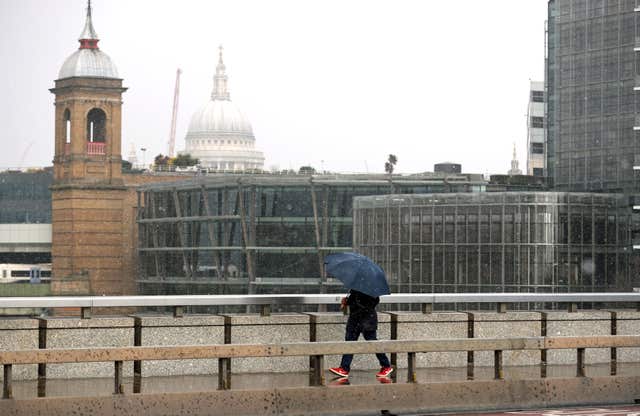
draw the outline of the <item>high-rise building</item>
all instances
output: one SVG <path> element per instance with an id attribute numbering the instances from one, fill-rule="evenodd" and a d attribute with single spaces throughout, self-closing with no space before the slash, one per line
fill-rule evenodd
<path id="1" fill-rule="evenodd" d="M 640 13 L 635 0 L 548 0 L 546 76 L 547 94 L 547 173 L 557 191 L 633 192 L 638 188 L 633 169 L 635 159 L 640 157 L 640 143 L 635 136 L 640 128 L 640 122 L 636 121 L 638 106 L 635 102 L 634 89 L 639 70 L 634 51 Z"/>
<path id="2" fill-rule="evenodd" d="M 545 160 L 544 113 L 545 115 L 544 92 L 544 82 L 538 81 L 530 81 L 530 90 L 527 114 L 527 160 L 526 171 L 527 175 L 537 176 L 540 177 L 544 176 Z"/>

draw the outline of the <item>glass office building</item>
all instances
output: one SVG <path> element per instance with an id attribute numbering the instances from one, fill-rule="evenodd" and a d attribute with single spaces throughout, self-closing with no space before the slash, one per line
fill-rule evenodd
<path id="1" fill-rule="evenodd" d="M 630 213 L 625 196 L 618 194 L 536 192 L 500 192 L 469 194 L 394 195 L 359 197 L 354 200 L 354 249 L 372 258 L 380 264 L 386 272 L 393 292 L 523 292 L 587 292 L 631 289 L 629 256 L 631 251 L 630 228 Z"/>
<path id="2" fill-rule="evenodd" d="M 352 201 L 355 196 L 398 193 L 469 192 L 485 192 L 487 183 L 481 175 L 432 173 L 412 176 L 364 175 L 209 175 L 178 183 L 159 183 L 142 186 L 139 191 L 139 265 L 138 284 L 140 294 L 289 293 L 318 293 L 344 290 L 341 284 L 325 276 L 323 269 L 324 256 L 332 252 L 351 251 L 353 240 L 353 218 Z"/>
<path id="3" fill-rule="evenodd" d="M 547 174 L 558 191 L 637 192 L 638 184 L 634 167 L 640 159 L 640 142 L 636 136 L 640 127 L 636 118 L 640 108 L 634 89 L 639 83 L 635 80 L 640 74 L 640 65 L 634 49 L 637 45 L 639 11 L 635 11 L 637 0 L 549 0 L 548 6 L 546 73 L 547 103 Z"/>
<path id="4" fill-rule="evenodd" d="M 0 172 L 0 224 L 51 223 L 51 192 L 49 188 L 53 181 L 52 168 L 24 172 L 20 171 L 8 171 Z"/>

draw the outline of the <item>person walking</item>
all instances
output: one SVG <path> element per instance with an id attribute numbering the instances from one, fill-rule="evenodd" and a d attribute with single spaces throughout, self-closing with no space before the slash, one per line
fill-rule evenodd
<path id="1" fill-rule="evenodd" d="M 345 341 L 356 341 L 359 337 L 361 333 L 366 341 L 377 340 L 377 323 L 378 325 L 377 313 L 375 309 L 379 302 L 379 297 L 373 297 L 358 291 L 351 289 L 347 298 L 342 298 L 341 307 L 342 311 L 348 306 L 350 310 L 345 333 Z M 341 377 L 348 377 L 353 359 L 353 354 L 343 354 L 340 367 L 329 368 L 329 371 Z M 375 353 L 380 364 L 381 368 L 375 377 L 388 377 L 393 371 L 388 358 L 385 353 Z"/>

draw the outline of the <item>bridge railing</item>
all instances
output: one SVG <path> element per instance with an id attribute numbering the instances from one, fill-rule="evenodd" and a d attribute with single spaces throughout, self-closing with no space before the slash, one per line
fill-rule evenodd
<path id="1" fill-rule="evenodd" d="M 231 358 L 309 356 L 311 364 L 309 382 L 310 386 L 325 386 L 324 355 L 350 354 L 395 353 L 407 354 L 408 360 L 406 379 L 407 383 L 417 383 L 416 370 L 416 353 L 471 351 L 494 351 L 494 379 L 499 380 L 503 379 L 502 351 L 517 350 L 532 350 L 575 349 L 577 354 L 576 377 L 585 377 L 585 349 L 592 348 L 640 347 L 640 336 L 590 336 L 588 337 L 542 337 L 467 339 L 337 342 L 313 342 L 270 344 L 221 344 L 194 346 L 157 346 L 135 347 L 83 348 L 36 350 L 0 351 L 0 362 L 3 366 L 4 375 L 3 384 L 3 399 L 12 399 L 12 365 L 24 364 L 80 363 L 99 362 L 114 362 L 114 394 L 123 394 L 123 361 L 205 359 L 219 359 L 218 390 L 227 390 L 231 388 L 231 379 L 230 362 Z M 140 380 L 134 382 L 134 393 L 140 393 Z M 547 377 L 544 372 L 541 377 Z"/>
<path id="2" fill-rule="evenodd" d="M 59 296 L 37 297 L 0 297 L 0 308 L 50 308 L 81 308 L 83 318 L 90 318 L 92 308 L 155 307 L 171 307 L 174 311 L 174 316 L 182 316 L 185 306 L 207 306 L 254 305 L 259 307 L 262 315 L 269 315 L 273 305 L 338 305 L 344 294 L 283 294 L 281 295 L 172 295 L 150 296 Z M 499 312 L 506 312 L 508 304 L 525 303 L 558 303 L 565 304 L 570 312 L 577 310 L 577 304 L 582 303 L 633 304 L 640 311 L 640 292 L 612 292 L 610 293 L 557 293 L 553 294 L 541 293 L 448 293 L 426 294 L 403 293 L 384 296 L 380 298 L 382 304 L 420 304 L 423 312 L 430 313 L 435 305 L 442 304 L 496 304 Z"/>

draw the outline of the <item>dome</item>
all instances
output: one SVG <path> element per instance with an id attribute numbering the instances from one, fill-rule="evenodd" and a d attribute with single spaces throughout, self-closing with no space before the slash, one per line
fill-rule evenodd
<path id="1" fill-rule="evenodd" d="M 111 78 L 119 79 L 116 67 L 109 56 L 100 50 L 98 46 L 99 39 L 92 24 L 91 5 L 90 0 L 87 9 L 87 14 L 84 28 L 79 38 L 80 48 L 66 59 L 59 72 L 58 79 L 74 77 L 88 77 Z"/>
<path id="2" fill-rule="evenodd" d="M 66 59 L 59 72 L 58 79 L 74 77 L 90 77 L 113 78 L 119 78 L 117 68 L 109 56 L 105 53 L 98 49 L 79 49 Z"/>
<path id="3" fill-rule="evenodd" d="M 188 130 L 189 134 L 196 134 L 211 133 L 215 135 L 222 133 L 231 133 L 253 135 L 251 124 L 247 118 L 233 102 L 225 100 L 211 100 L 193 114 Z"/>
<path id="4" fill-rule="evenodd" d="M 264 162 L 264 156 L 262 152 L 255 148 L 255 139 L 251 125 L 248 119 L 231 100 L 227 87 L 227 77 L 225 71 L 225 66 L 222 60 L 222 49 L 220 50 L 219 60 L 214 78 L 214 87 L 210 100 L 193 114 L 185 139 L 185 152 L 200 160 L 201 166 L 218 170 L 229 170 L 238 171 L 250 169 L 262 169 Z"/>

